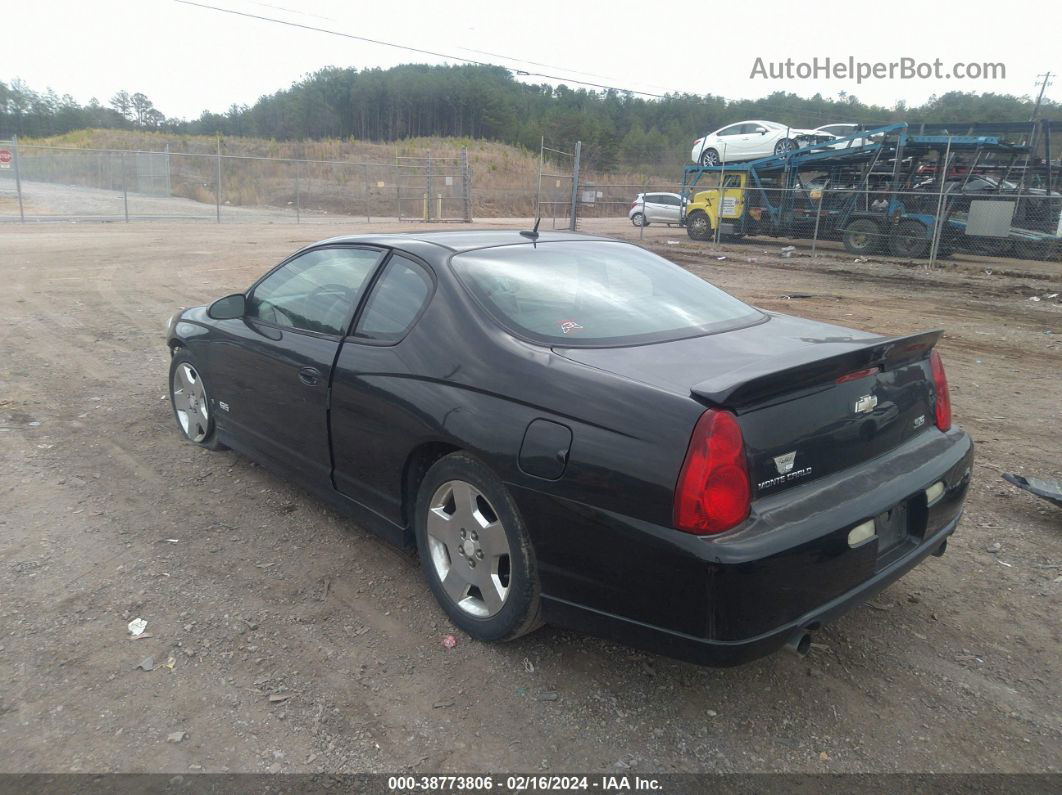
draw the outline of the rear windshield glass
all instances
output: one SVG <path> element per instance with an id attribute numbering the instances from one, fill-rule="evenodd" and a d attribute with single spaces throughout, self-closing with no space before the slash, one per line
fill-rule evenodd
<path id="1" fill-rule="evenodd" d="M 489 313 L 510 330 L 540 342 L 569 346 L 638 344 L 723 331 L 761 321 L 765 315 L 669 261 L 630 244 L 595 241 L 573 241 L 507 246 L 471 251 L 454 256 L 451 261 L 456 274 Z"/>

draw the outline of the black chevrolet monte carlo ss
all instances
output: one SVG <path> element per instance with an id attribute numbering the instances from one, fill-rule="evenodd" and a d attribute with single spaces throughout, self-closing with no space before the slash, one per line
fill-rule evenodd
<path id="1" fill-rule="evenodd" d="M 935 346 L 940 331 L 889 338 L 753 308 L 663 258 L 630 244 L 575 234 L 504 231 L 454 231 L 335 238 L 301 249 L 242 292 L 176 314 L 168 325 L 171 395 L 177 424 L 190 441 L 211 449 L 230 447 L 287 475 L 395 543 L 416 547 L 431 589 L 452 621 L 474 638 L 489 641 L 512 639 L 546 622 L 589 632 L 669 655 L 718 666 L 741 663 L 787 645 L 806 653 L 813 630 L 891 583 L 930 554 L 941 554 L 960 517 L 971 474 L 972 442 L 951 420 L 947 381 Z"/>

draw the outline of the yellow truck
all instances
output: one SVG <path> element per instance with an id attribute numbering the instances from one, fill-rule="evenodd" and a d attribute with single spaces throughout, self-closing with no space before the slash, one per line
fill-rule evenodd
<path id="1" fill-rule="evenodd" d="M 722 224 L 719 228 L 720 239 L 736 239 L 748 233 L 745 215 L 745 202 L 747 171 L 722 175 L 722 187 L 714 187 L 694 193 L 686 208 L 685 224 L 689 238 L 696 240 L 708 240 L 715 238 L 717 225 Z M 760 216 L 758 212 L 753 220 L 758 222 Z"/>

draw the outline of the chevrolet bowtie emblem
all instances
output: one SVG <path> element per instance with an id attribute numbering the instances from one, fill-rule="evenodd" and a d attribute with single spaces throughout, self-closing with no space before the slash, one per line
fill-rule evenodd
<path id="1" fill-rule="evenodd" d="M 874 410 L 878 403 L 876 396 L 872 395 L 866 395 L 861 397 L 855 402 L 854 409 L 855 413 L 869 413 Z"/>
<path id="2" fill-rule="evenodd" d="M 776 457 L 773 459 L 779 474 L 786 474 L 792 470 L 795 462 L 796 450 L 780 456 Z"/>

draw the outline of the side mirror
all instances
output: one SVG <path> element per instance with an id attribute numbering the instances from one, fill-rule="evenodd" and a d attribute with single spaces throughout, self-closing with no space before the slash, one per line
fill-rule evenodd
<path id="1" fill-rule="evenodd" d="M 212 303 L 207 309 L 207 313 L 210 318 L 218 320 L 233 319 L 243 317 L 246 311 L 246 299 L 244 294 L 240 293 L 236 293 L 219 299 Z"/>
<path id="2" fill-rule="evenodd" d="M 757 132 L 762 135 L 764 135 L 767 133 L 767 129 L 762 127 L 757 127 Z"/>

